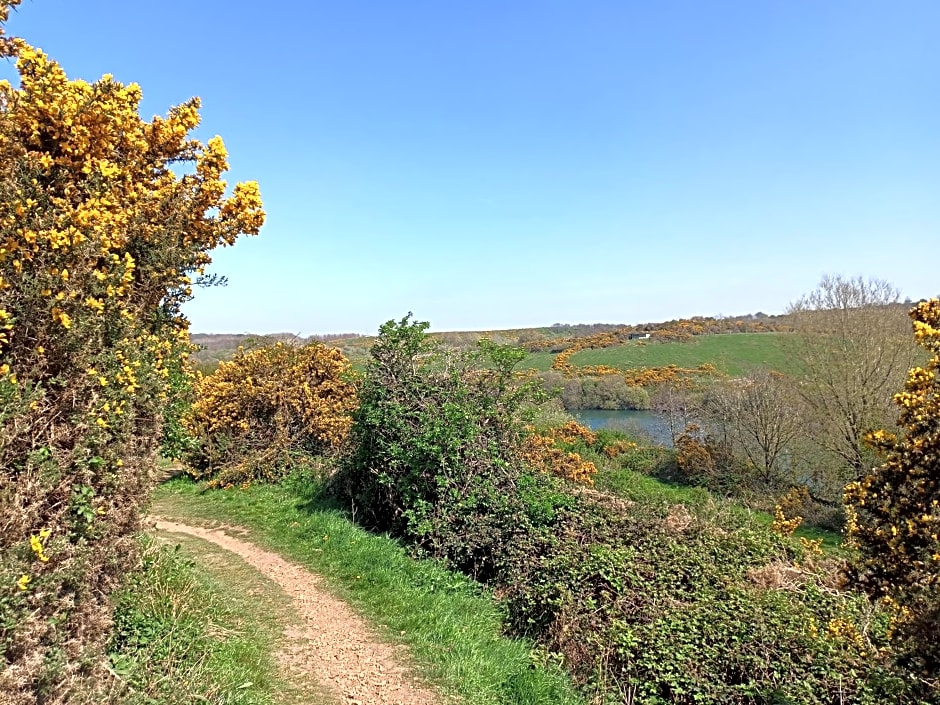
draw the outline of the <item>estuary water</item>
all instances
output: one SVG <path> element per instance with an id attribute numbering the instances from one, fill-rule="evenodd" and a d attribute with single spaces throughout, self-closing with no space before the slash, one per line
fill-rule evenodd
<path id="1" fill-rule="evenodd" d="M 641 410 L 594 410 L 590 409 L 571 412 L 582 424 L 594 430 L 601 429 L 619 430 L 649 438 L 654 443 L 668 447 L 672 447 L 669 431 L 661 415 L 651 411 Z"/>

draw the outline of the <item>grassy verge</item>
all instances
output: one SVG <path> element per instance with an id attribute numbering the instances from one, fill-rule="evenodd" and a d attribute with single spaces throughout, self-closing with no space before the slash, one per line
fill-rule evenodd
<path id="1" fill-rule="evenodd" d="M 250 605 L 247 598 L 189 559 L 186 552 L 148 538 L 144 540 L 141 568 L 129 576 L 125 586 L 116 596 L 115 626 L 109 655 L 113 669 L 127 687 L 117 701 L 127 705 L 164 703 L 209 702 L 225 705 L 267 705 L 276 701 L 275 695 L 279 689 L 270 655 L 274 635 L 258 627 L 250 617 L 257 614 L 257 606 Z"/>
<path id="2" fill-rule="evenodd" d="M 281 485 L 205 492 L 186 478 L 177 478 L 157 489 L 153 511 L 159 515 L 191 523 L 224 522 L 250 527 L 254 541 L 324 576 L 335 593 L 376 624 L 384 638 L 408 646 L 421 675 L 441 687 L 444 692 L 476 705 L 508 705 L 573 704 L 583 702 L 561 671 L 533 656 L 531 644 L 502 636 L 502 612 L 493 599 L 469 579 L 449 571 L 434 562 L 412 560 L 396 541 L 367 533 L 350 521 L 344 512 L 323 495 L 319 483 L 294 477 Z"/>
<path id="3" fill-rule="evenodd" d="M 732 376 L 739 376 L 755 368 L 766 368 L 786 373 L 791 371 L 792 362 L 788 357 L 782 344 L 784 333 L 740 333 L 697 336 L 687 341 L 659 343 L 630 343 L 610 348 L 582 351 L 574 354 L 569 360 L 574 366 L 591 365 L 606 365 L 623 369 L 642 367 L 654 367 L 675 364 L 681 367 L 693 368 L 705 363 L 713 364 L 721 371 Z"/>

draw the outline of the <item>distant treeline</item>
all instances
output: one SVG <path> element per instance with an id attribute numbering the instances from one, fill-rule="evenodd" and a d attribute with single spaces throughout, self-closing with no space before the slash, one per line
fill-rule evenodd
<path id="1" fill-rule="evenodd" d="M 645 387 L 629 385 L 623 375 L 592 376 L 567 378 L 558 371 L 552 370 L 540 373 L 538 377 L 544 389 L 551 394 L 559 394 L 564 408 L 569 411 L 588 409 L 619 410 L 642 410 L 649 409 L 651 405 L 650 393 Z"/>
<path id="2" fill-rule="evenodd" d="M 246 347 L 275 342 L 293 343 L 299 345 L 314 341 L 333 344 L 341 348 L 340 341 L 348 341 L 353 342 L 364 337 L 357 333 L 338 333 L 316 334 L 305 337 L 290 333 L 279 333 L 262 335 L 249 333 L 235 334 L 216 334 L 196 333 L 190 335 L 190 340 L 197 348 L 191 357 L 195 367 L 205 374 L 213 372 L 218 366 L 219 362 L 230 360 L 239 347 Z M 352 357 L 347 351 L 346 355 Z"/>

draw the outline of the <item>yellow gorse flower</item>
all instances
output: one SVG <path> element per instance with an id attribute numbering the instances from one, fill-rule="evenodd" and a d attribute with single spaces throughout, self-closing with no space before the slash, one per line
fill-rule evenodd
<path id="1" fill-rule="evenodd" d="M 55 321 L 67 329 L 71 328 L 72 322 L 72 318 L 64 311 L 61 308 L 55 307 L 52 310 L 52 316 Z"/>
<path id="2" fill-rule="evenodd" d="M 265 217 L 256 183 L 226 186 L 227 154 L 219 137 L 202 144 L 191 137 L 200 120 L 197 98 L 151 120 L 141 119 L 141 89 L 107 77 L 91 82 L 69 79 L 62 67 L 23 41 L 5 39 L 2 31 L 13 0 L 0 0 L 0 56 L 15 56 L 19 82 L 0 81 L 0 387 L 4 397 L 4 443 L 0 444 L 0 466 L 24 465 L 27 470 L 4 485 L 4 501 L 22 507 L 10 533 L 21 538 L 0 549 L 0 564 L 14 566 L 28 556 L 39 570 L 8 575 L 9 590 L 24 592 L 41 580 L 44 606 L 38 611 L 28 598 L 13 601 L 9 618 L 23 634 L 46 634 L 50 639 L 29 642 L 9 665 L 30 682 L 49 650 L 84 646 L 88 630 L 67 615 L 98 608 L 99 596 L 62 588 L 74 576 L 76 551 L 90 574 L 113 577 L 133 556 L 113 554 L 100 538 L 123 540 L 130 528 L 122 519 L 138 508 L 145 494 L 135 480 L 160 441 L 159 420 L 176 411 L 168 402 L 180 400 L 187 381 L 184 358 L 189 349 L 188 322 L 181 312 L 193 274 L 210 265 L 212 249 L 259 231 Z M 71 488 L 73 502 L 56 492 L 39 492 L 27 478 L 55 471 L 57 487 Z M 71 541 L 52 539 L 60 532 L 80 535 L 88 550 Z M 91 515 L 102 531 L 82 534 Z M 26 523 L 33 516 L 44 517 L 41 530 Z M 58 620 L 56 630 L 46 628 L 49 619 Z M 182 163 L 186 177 L 173 171 Z"/>
<path id="3" fill-rule="evenodd" d="M 51 534 L 51 530 L 46 528 L 40 530 L 39 535 L 31 535 L 29 541 L 32 550 L 38 559 L 43 562 L 47 562 L 49 559 L 45 552 L 45 547 L 44 542 L 48 539 Z"/>

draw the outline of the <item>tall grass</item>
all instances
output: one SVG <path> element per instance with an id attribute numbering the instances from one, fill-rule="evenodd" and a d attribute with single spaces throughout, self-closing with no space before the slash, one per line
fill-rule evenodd
<path id="1" fill-rule="evenodd" d="M 112 669 L 123 686 L 115 700 L 126 705 L 154 705 L 158 703 L 212 702 L 221 705 L 267 705 L 273 702 L 277 687 L 274 664 L 270 656 L 273 640 L 271 632 L 248 622 L 244 599 L 197 566 L 180 550 L 150 539 L 141 539 L 144 543 L 140 568 L 130 575 L 124 587 L 116 596 L 115 622 L 109 653 Z"/>

